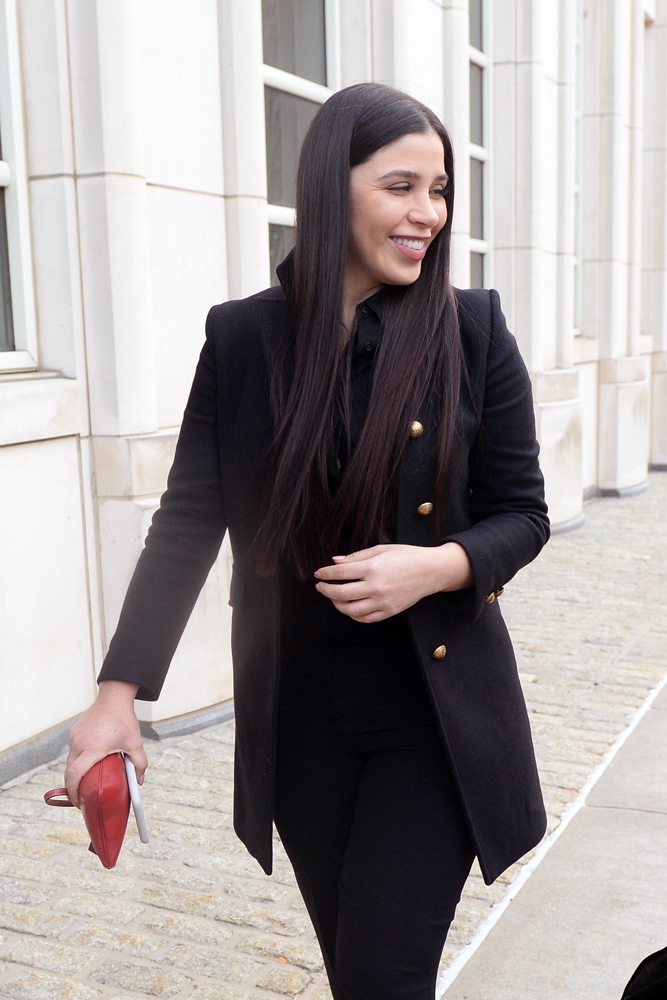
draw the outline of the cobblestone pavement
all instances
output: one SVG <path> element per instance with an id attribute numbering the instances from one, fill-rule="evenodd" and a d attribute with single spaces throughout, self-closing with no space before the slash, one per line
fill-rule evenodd
<path id="1" fill-rule="evenodd" d="M 132 828 L 117 869 L 108 874 L 86 849 L 88 840 L 78 811 L 45 808 L 41 793 L 61 781 L 61 762 L 32 774 L 0 793 L 0 996 L 20 1000 L 130 1000 L 153 997 L 198 1000 L 255 1000 L 295 996 L 302 1000 L 331 1000 L 320 954 L 285 854 L 276 840 L 276 871 L 267 879 L 236 838 L 231 827 L 233 726 L 230 722 L 187 737 L 147 745 L 150 767 L 144 794 L 151 833 L 150 845 L 142 846 Z M 667 622 L 663 611 L 667 560 L 667 474 L 652 474 L 650 491 L 638 498 L 598 500 L 588 506 L 585 528 L 554 538 L 539 560 L 509 585 L 501 602 L 514 639 L 533 726 L 551 828 L 664 672 Z M 442 961 L 445 967 L 471 938 L 527 858 L 487 888 L 476 869 L 469 878 Z"/>

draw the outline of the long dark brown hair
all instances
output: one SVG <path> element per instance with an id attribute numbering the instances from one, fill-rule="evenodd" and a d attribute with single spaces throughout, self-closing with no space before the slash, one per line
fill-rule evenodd
<path id="1" fill-rule="evenodd" d="M 454 189 L 452 142 L 435 113 L 410 96 L 385 85 L 367 82 L 333 94 L 314 117 L 301 149 L 297 180 L 297 218 L 293 286 L 287 299 L 287 340 L 271 375 L 271 392 L 276 428 L 273 450 L 274 472 L 263 523 L 255 543 L 259 575 L 274 574 L 281 562 L 289 563 L 304 577 L 329 561 L 347 524 L 355 549 L 393 540 L 397 475 L 412 421 L 421 414 L 427 395 L 435 396 L 439 428 L 435 515 L 440 522 L 446 502 L 461 377 L 461 351 L 456 303 L 449 279 L 450 244 Z M 367 417 L 357 445 L 347 465 L 340 488 L 332 499 L 327 479 L 327 461 L 332 452 L 336 414 L 349 386 L 349 349 L 342 350 L 343 308 L 350 216 L 350 171 L 383 147 L 407 134 L 435 132 L 442 140 L 448 182 L 445 193 L 448 220 L 426 251 L 419 278 L 412 285 L 388 287 L 383 309 L 382 329 Z"/>

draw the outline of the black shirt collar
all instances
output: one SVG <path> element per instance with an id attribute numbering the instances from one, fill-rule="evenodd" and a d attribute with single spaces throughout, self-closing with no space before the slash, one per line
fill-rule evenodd
<path id="1" fill-rule="evenodd" d="M 363 348 L 362 339 L 364 344 L 371 342 L 376 346 L 382 320 L 383 307 L 388 291 L 383 287 L 377 292 L 370 296 L 357 307 L 357 349 Z M 275 270 L 285 295 L 288 296 L 292 292 L 294 281 L 294 253 L 292 249 Z"/>

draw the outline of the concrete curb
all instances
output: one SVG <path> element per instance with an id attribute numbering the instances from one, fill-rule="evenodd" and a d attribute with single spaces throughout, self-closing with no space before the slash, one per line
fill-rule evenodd
<path id="1" fill-rule="evenodd" d="M 57 726 L 4 751 L 0 752 L 0 788 L 22 775 L 57 760 L 67 748 L 70 729 L 80 716 L 76 716 Z M 142 738 L 158 741 L 177 736 L 185 736 L 207 727 L 231 720 L 234 716 L 234 705 L 232 700 L 202 710 L 157 723 L 140 722 Z"/>

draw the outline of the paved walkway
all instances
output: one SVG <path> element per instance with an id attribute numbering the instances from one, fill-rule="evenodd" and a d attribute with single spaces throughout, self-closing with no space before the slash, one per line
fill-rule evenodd
<path id="1" fill-rule="evenodd" d="M 20 1000 L 136 1000 L 153 997 L 199 1000 L 255 1000 L 298 996 L 299 1000 L 331 1000 L 320 956 L 290 868 L 278 843 L 276 873 L 268 880 L 233 835 L 231 822 L 233 724 L 227 723 L 191 736 L 147 745 L 150 767 L 145 796 L 152 838 L 145 848 L 131 832 L 117 870 L 108 874 L 86 850 L 87 838 L 78 812 L 45 808 L 40 800 L 44 789 L 60 782 L 61 764 L 37 773 L 0 793 L 0 996 Z M 508 586 L 502 605 L 513 635 L 533 724 L 551 829 L 666 669 L 664 597 L 667 555 L 667 474 L 653 474 L 650 492 L 629 500 L 597 500 L 587 508 L 587 525 L 575 533 L 555 537 L 538 561 Z M 445 968 L 474 934 L 519 871 L 520 863 L 487 888 L 476 870 L 469 879 L 442 962 Z M 503 993 L 461 992 L 467 972 L 480 965 L 496 933 L 511 922 L 540 878 L 551 894 L 552 857 L 576 827 L 574 821 L 446 995 L 480 1000 Z M 566 897 L 573 913 L 586 912 L 588 883 L 574 875 Z M 616 872 L 623 864 L 611 837 L 602 836 L 604 864 Z M 619 983 L 636 957 L 609 953 Z M 522 991 L 512 983 L 513 998 L 552 997 L 543 990 Z M 585 1000 L 617 1000 L 616 994 L 588 990 Z M 562 911 L 554 905 L 548 919 L 558 924 Z"/>
<path id="2" fill-rule="evenodd" d="M 665 688 L 588 796 L 586 806 L 577 814 L 446 993 L 445 1000 L 619 1000 L 634 969 L 645 956 L 667 946 L 667 692 Z"/>

